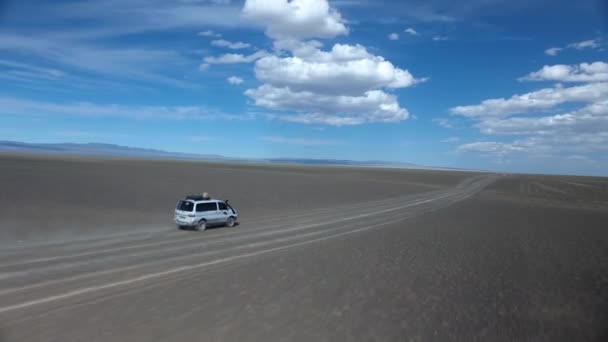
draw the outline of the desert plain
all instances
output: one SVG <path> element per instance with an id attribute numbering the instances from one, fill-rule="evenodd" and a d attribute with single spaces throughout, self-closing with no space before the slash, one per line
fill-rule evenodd
<path id="1" fill-rule="evenodd" d="M 280 165 L 265 163 L 210 162 L 0 154 L 0 341 L 526 341 L 606 341 L 608 337 L 608 178 L 367 167 Z M 233 228 L 216 228 L 201 232 L 177 230 L 171 219 L 176 202 L 185 195 L 204 192 L 229 201 L 239 212 L 239 225 Z"/>

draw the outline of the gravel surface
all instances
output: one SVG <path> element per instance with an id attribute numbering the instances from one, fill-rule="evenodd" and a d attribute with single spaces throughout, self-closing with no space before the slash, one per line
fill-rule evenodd
<path id="1" fill-rule="evenodd" d="M 170 229 L 143 234 L 117 235 L 111 227 L 91 225 L 108 234 L 84 240 L 0 249 L 0 341 L 463 341 L 604 341 L 608 339 L 608 207 L 605 202 L 608 180 L 600 178 L 474 174 L 338 168 L 209 165 L 178 163 L 174 172 L 211 175 L 233 166 L 243 185 L 260 177 L 258 196 L 284 210 L 256 212 L 256 202 L 239 199 L 251 216 L 237 227 L 212 229 L 201 233 Z M 173 164 L 166 162 L 114 162 L 108 169 L 151 169 L 154 176 L 142 176 L 148 186 Z M 283 195 L 298 194 L 273 203 L 269 188 Z M 79 175 L 83 166 L 102 161 L 77 160 Z M 42 163 L 66 165 L 67 161 L 35 160 Z M 21 168 L 31 170 L 31 180 L 37 176 L 29 163 Z M 363 186 L 369 194 L 363 198 L 356 195 Z M 316 192 L 333 195 L 320 199 Z M 313 179 L 322 186 L 312 188 Z M 44 191 L 44 199 L 54 196 Z M 275 180 L 279 186 L 267 186 Z M 57 203 L 71 203 L 64 198 Z"/>

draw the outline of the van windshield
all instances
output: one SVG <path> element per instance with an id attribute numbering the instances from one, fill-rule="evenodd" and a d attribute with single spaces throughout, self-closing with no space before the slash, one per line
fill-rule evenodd
<path id="1" fill-rule="evenodd" d="M 192 212 L 194 208 L 194 203 L 189 201 L 180 201 L 177 206 L 177 210 L 183 211 Z"/>

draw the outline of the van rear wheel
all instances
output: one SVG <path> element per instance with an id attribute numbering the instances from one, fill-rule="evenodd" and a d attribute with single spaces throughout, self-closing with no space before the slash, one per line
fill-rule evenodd
<path id="1" fill-rule="evenodd" d="M 234 217 L 229 217 L 226 222 L 226 226 L 229 227 L 234 227 L 236 222 L 235 221 Z"/>
<path id="2" fill-rule="evenodd" d="M 202 231 L 206 230 L 206 221 L 204 220 L 202 220 L 197 224 L 196 229 L 198 231 Z"/>

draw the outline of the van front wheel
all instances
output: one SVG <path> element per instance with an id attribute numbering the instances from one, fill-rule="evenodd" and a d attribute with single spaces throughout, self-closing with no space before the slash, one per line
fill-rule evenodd
<path id="1" fill-rule="evenodd" d="M 236 222 L 235 221 L 234 217 L 230 217 L 227 219 L 226 226 L 229 227 L 234 227 Z"/>

